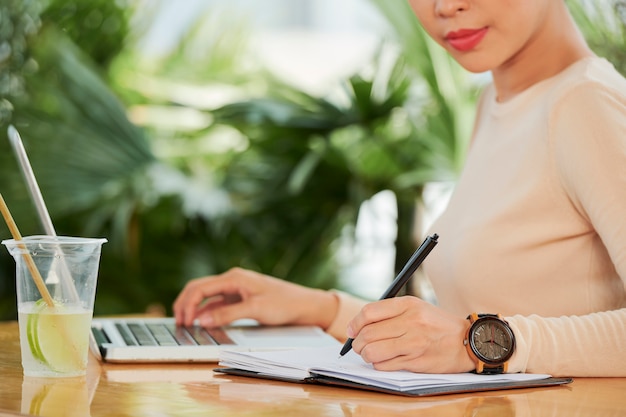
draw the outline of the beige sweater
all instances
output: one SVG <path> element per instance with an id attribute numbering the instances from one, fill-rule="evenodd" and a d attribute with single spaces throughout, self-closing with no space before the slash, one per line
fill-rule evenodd
<path id="1" fill-rule="evenodd" d="M 440 242 L 424 264 L 441 307 L 464 317 L 472 311 L 504 314 L 515 332 L 517 348 L 509 368 L 511 372 L 549 373 L 556 376 L 626 376 L 626 82 L 606 60 L 589 57 L 574 64 L 556 76 L 538 83 L 505 103 L 496 103 L 494 87 L 487 88 L 481 100 L 471 150 L 448 207 L 431 229 L 440 235 Z M 358 312 L 363 302 L 342 294 L 340 311 L 329 332 L 343 337 L 347 321 Z"/>

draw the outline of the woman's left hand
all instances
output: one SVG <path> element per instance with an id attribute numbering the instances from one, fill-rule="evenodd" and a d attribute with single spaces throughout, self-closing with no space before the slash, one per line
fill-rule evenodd
<path id="1" fill-rule="evenodd" d="M 406 370 L 423 373 L 455 373 L 472 371 L 476 368 L 463 343 L 469 323 L 466 319 L 453 315 L 416 297 L 405 296 L 368 303 L 348 325 L 347 335 L 354 339 L 352 347 L 366 362 L 371 363 L 377 370 Z"/>

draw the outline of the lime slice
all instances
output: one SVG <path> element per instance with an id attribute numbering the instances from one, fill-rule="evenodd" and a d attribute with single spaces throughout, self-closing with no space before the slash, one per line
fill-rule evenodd
<path id="1" fill-rule="evenodd" d="M 27 334 L 29 346 L 33 357 L 56 372 L 69 374 L 82 372 L 86 367 L 88 343 L 88 337 L 91 315 L 88 311 L 69 309 L 59 303 L 51 307 L 41 300 L 36 303 L 32 313 L 29 317 L 27 324 Z"/>
<path id="2" fill-rule="evenodd" d="M 33 357 L 37 360 L 44 362 L 38 340 L 37 331 L 37 326 L 39 317 L 39 313 L 46 307 L 46 303 L 42 298 L 36 302 L 32 311 L 28 316 L 27 325 L 27 335 L 29 347 Z"/>
<path id="3" fill-rule="evenodd" d="M 37 333 L 39 349 L 44 360 L 50 367 L 54 371 L 65 373 L 76 369 L 78 364 L 79 369 L 81 368 L 80 363 L 76 363 L 81 359 L 76 349 L 75 343 L 70 339 L 73 332 L 65 318 L 66 314 L 50 314 L 40 313 L 37 325 Z M 63 307 L 53 307 L 57 313 L 62 313 Z"/>

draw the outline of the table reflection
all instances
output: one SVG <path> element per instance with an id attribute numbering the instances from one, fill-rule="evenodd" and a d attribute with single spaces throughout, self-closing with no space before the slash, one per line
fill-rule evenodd
<path id="1" fill-rule="evenodd" d="M 91 417 L 91 401 L 98 385 L 99 373 L 92 372 L 85 377 L 61 378 L 23 377 L 21 401 L 21 412 L 32 416 L 53 417 Z"/>
<path id="2" fill-rule="evenodd" d="M 293 412 L 302 417 L 313 416 L 351 416 L 358 417 L 381 416 L 455 416 L 549 417 L 565 415 L 572 416 L 601 416 L 614 417 L 626 415 L 623 407 L 609 401 L 597 403 L 602 389 L 609 381 L 605 379 L 588 379 L 576 380 L 570 385 L 532 389 L 521 389 L 415 398 L 344 388 L 282 382 L 220 374 L 212 371 L 214 365 L 191 365 L 181 368 L 176 366 L 146 367 L 103 367 L 102 378 L 109 382 L 128 384 L 127 398 L 124 402 L 124 409 L 134 411 L 128 415 L 148 415 L 156 409 L 173 413 L 182 409 L 206 412 L 215 415 L 241 415 L 255 409 L 254 415 L 284 415 Z M 571 391 L 575 384 L 584 388 L 575 394 Z M 606 395 L 611 398 L 622 394 L 606 391 Z M 625 380 L 621 380 L 622 388 L 626 388 Z"/>

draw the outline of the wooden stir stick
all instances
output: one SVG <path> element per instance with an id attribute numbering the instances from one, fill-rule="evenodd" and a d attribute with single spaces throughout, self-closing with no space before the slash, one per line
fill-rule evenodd
<path id="1" fill-rule="evenodd" d="M 54 307 L 54 301 L 47 288 L 42 277 L 39 272 L 25 244 L 22 243 L 22 237 L 1 193 L 0 194 L 0 210 L 13 237 L 18 243 L 18 247 L 23 250 L 22 255 L 26 262 L 28 268 L 38 289 L 48 307 Z M 67 347 L 75 353 L 72 357 L 79 369 L 85 365 L 81 358 L 81 353 L 73 342 Z M 61 332 L 66 340 L 72 340 L 68 337 L 70 330 L 65 323 L 57 316 L 54 318 L 59 321 L 57 327 Z"/>
<path id="2" fill-rule="evenodd" d="M 18 242 L 18 246 L 23 250 L 22 255 L 33 278 L 35 283 L 47 305 L 51 307 L 54 307 L 54 302 L 32 258 L 25 245 L 21 243 L 22 237 L 1 193 L 0 194 L 0 210 L 9 229 L 14 239 Z"/>

